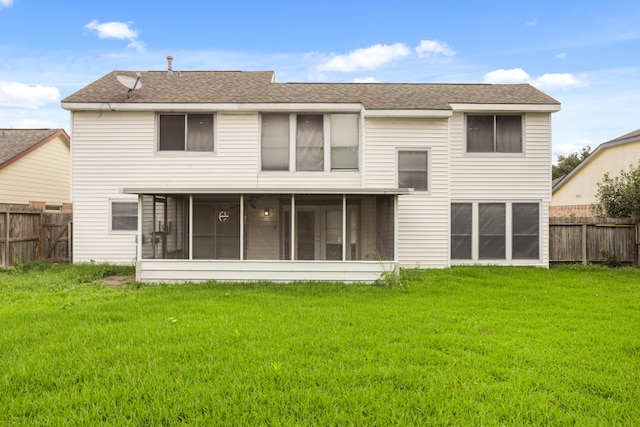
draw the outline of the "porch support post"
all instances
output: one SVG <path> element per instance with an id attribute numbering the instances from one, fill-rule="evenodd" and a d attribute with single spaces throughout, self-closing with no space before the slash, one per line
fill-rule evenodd
<path id="1" fill-rule="evenodd" d="M 346 260 L 347 240 L 347 213 L 346 194 L 343 194 L 342 199 L 342 260 L 344 261 Z"/>
<path id="2" fill-rule="evenodd" d="M 143 195 L 138 193 L 138 213 L 137 226 L 136 249 L 136 259 L 141 261 L 142 257 L 142 246 L 143 240 L 142 242 L 143 230 Z"/>
<path id="3" fill-rule="evenodd" d="M 241 261 L 244 260 L 244 234 L 245 230 L 244 225 L 244 194 L 240 194 L 240 210 L 239 208 L 240 214 L 240 256 L 239 258 Z"/>
<path id="4" fill-rule="evenodd" d="M 188 231 L 189 237 L 188 235 L 189 256 L 189 260 L 193 260 L 193 205 L 194 207 L 193 200 L 193 194 L 189 194 L 189 203 L 188 216 L 189 220 Z"/>
<path id="5" fill-rule="evenodd" d="M 291 194 L 291 212 L 290 237 L 291 235 L 290 244 L 290 248 L 291 260 L 295 260 L 295 220 L 296 216 L 295 207 L 295 194 Z"/>

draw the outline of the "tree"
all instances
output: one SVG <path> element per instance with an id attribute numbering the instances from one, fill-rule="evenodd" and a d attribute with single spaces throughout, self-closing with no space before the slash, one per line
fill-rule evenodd
<path id="1" fill-rule="evenodd" d="M 592 207 L 596 215 L 620 218 L 631 218 L 637 221 L 640 221 L 640 161 L 637 166 L 630 165 L 630 171 L 621 171 L 620 176 L 611 178 L 608 173 L 604 175 L 603 180 L 598 184 L 597 200 Z"/>
<path id="2" fill-rule="evenodd" d="M 589 155 L 591 150 L 590 146 L 583 147 L 579 152 L 572 153 L 566 156 L 559 155 L 557 161 L 557 165 L 552 165 L 552 180 L 563 176 L 567 174 Z"/>

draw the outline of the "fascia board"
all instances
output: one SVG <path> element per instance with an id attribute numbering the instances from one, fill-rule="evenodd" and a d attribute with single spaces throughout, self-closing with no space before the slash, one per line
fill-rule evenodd
<path id="1" fill-rule="evenodd" d="M 63 109 L 74 111 L 149 111 L 162 112 L 185 111 L 217 111 L 240 112 L 252 111 L 287 112 L 341 112 L 360 113 L 362 109 L 362 104 L 358 103 L 127 103 L 129 102 L 117 103 L 112 102 L 106 103 L 71 103 L 63 102 L 61 105 Z"/>
<path id="2" fill-rule="evenodd" d="M 561 107 L 559 104 L 478 104 L 456 103 L 450 103 L 451 107 L 456 111 L 469 112 L 549 112 L 551 113 L 560 111 Z"/>

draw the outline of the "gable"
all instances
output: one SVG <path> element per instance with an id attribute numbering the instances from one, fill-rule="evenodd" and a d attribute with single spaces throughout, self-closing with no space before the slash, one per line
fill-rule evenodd
<path id="1" fill-rule="evenodd" d="M 69 137 L 64 130 L 60 129 L 0 129 L 0 169 L 5 167 L 34 150 L 61 135 L 67 144 L 69 144 Z"/>

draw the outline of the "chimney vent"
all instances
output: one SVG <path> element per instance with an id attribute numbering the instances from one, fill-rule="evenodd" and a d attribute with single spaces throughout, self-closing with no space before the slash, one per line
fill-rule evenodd
<path id="1" fill-rule="evenodd" d="M 167 56 L 168 65 L 168 69 L 167 73 L 169 74 L 173 74 L 172 64 L 173 58 L 172 56 Z"/>

